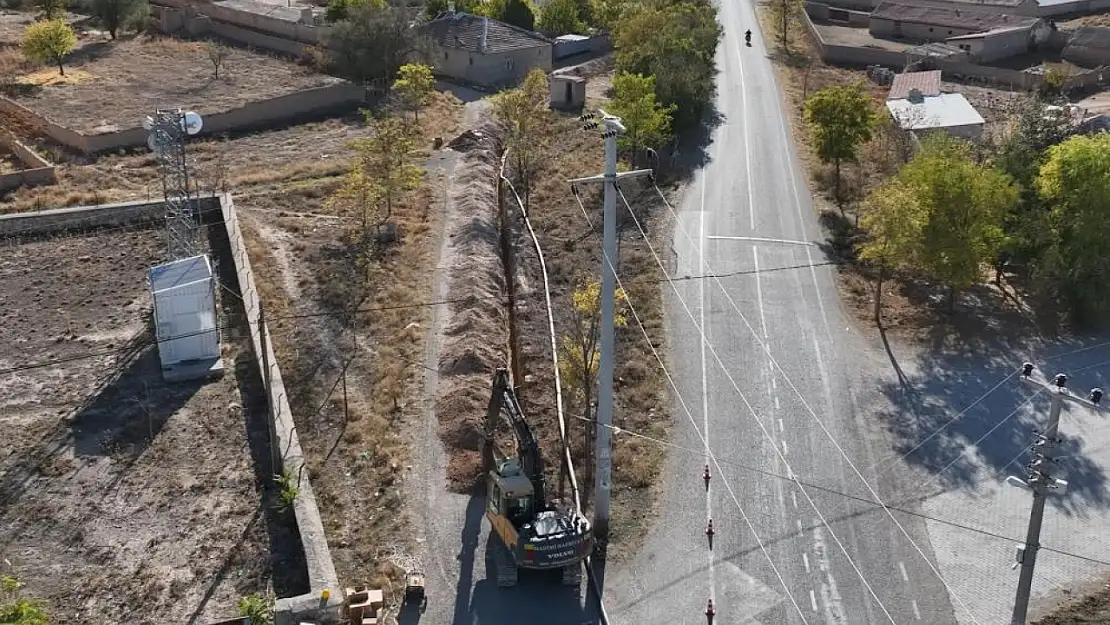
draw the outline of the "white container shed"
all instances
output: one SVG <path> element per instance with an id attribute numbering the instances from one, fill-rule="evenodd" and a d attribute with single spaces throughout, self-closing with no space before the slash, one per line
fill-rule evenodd
<path id="1" fill-rule="evenodd" d="M 180 364 L 219 360 L 220 352 L 214 293 L 214 276 L 208 255 L 201 255 L 151 267 L 149 274 L 150 284 L 153 298 L 156 329 L 160 358 L 163 370 L 169 370 Z"/>

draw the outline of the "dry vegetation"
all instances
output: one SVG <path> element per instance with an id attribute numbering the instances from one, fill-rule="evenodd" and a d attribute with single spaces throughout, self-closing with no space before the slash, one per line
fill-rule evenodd
<path id="1" fill-rule="evenodd" d="M 509 365 L 508 291 L 500 244 L 496 178 L 499 168 L 498 126 L 490 122 L 450 146 L 461 153 L 451 196 L 457 220 L 447 223 L 448 255 L 441 263 L 453 271 L 446 298 L 467 298 L 465 303 L 455 306 L 444 329 L 440 355 L 440 378 L 437 408 L 441 436 L 449 454 L 448 475 L 451 490 L 467 492 L 481 480 L 480 429 L 490 391 L 492 368 Z M 559 339 L 571 330 L 570 295 L 583 279 L 599 276 L 601 259 L 601 201 L 597 191 L 582 190 L 593 231 L 570 191 L 568 179 L 594 174 L 603 168 L 603 142 L 596 133 L 583 132 L 575 116 L 557 115 L 542 137 L 530 216 L 545 255 Z M 532 242 L 510 190 L 505 189 L 515 258 L 516 318 L 522 379 L 516 380 L 520 402 L 544 455 L 548 486 L 557 494 L 562 445 L 556 409 L 550 337 L 541 268 Z M 632 321 L 618 332 L 616 426 L 663 439 L 670 423 L 661 371 L 640 328 Z M 617 545 L 613 555 L 632 553 L 647 527 L 664 454 L 661 447 L 640 439 L 617 435 L 614 440 L 614 514 L 611 539 Z M 657 348 L 662 349 L 664 332 L 659 268 L 630 220 L 622 232 L 620 274 L 631 301 Z M 585 502 L 592 488 L 585 446 L 587 409 L 569 387 L 564 386 L 564 402 L 573 455 Z M 646 226 L 661 240 L 663 231 L 654 232 L 654 190 L 642 196 L 631 186 L 626 191 Z"/>
<path id="2" fill-rule="evenodd" d="M 593 230 L 570 191 L 568 179 L 596 174 L 603 170 L 603 141 L 594 133 L 582 131 L 576 117 L 562 117 L 550 128 L 545 147 L 547 151 L 533 196 L 531 218 L 545 255 L 555 311 L 556 331 L 561 335 L 570 332 L 570 295 L 584 278 L 597 278 L 601 272 L 601 202 L 599 189 L 582 189 L 582 196 Z M 526 410 L 539 427 L 549 463 L 549 483 L 557 484 L 559 441 L 554 401 L 550 346 L 541 275 L 529 236 L 521 223 L 514 238 L 525 269 L 520 278 L 527 287 L 517 298 L 522 302 L 518 322 L 525 349 L 524 373 L 533 377 L 521 395 Z M 615 426 L 663 440 L 671 423 L 662 371 L 635 319 L 630 314 L 628 326 L 617 331 Z M 614 435 L 613 523 L 611 541 L 616 543 L 612 556 L 635 552 L 637 540 L 647 532 L 665 450 L 640 438 Z M 664 328 L 661 288 L 662 273 L 647 245 L 624 210 L 619 211 L 621 230 L 619 274 L 627 295 L 656 348 L 663 354 Z M 582 418 L 588 411 L 568 388 L 564 390 L 573 454 L 584 496 L 592 491 L 585 446 L 585 428 L 591 426 Z M 652 189 L 642 193 L 634 182 L 624 189 L 657 250 L 664 249 L 666 220 L 656 220 L 661 210 Z"/>
<path id="3" fill-rule="evenodd" d="M 1086 588 L 1091 594 L 1087 594 L 1082 591 L 1063 591 L 1069 597 L 1044 617 L 1031 619 L 1032 625 L 1101 625 L 1105 623 L 1110 623 L 1110 583 L 1102 582 L 1096 587 Z"/>
<path id="4" fill-rule="evenodd" d="M 869 81 L 865 72 L 827 64 L 823 61 L 803 24 L 795 22 L 790 29 L 791 52 L 787 55 L 778 49 L 767 5 L 761 5 L 759 17 L 769 42 L 775 41 L 772 57 L 799 158 L 808 173 L 815 206 L 828 235 L 828 250 L 834 260 L 840 262 L 838 278 L 842 300 L 864 326 L 874 327 L 873 314 L 874 282 L 868 270 L 854 262 L 853 239 L 858 205 L 868 192 L 898 170 L 906 153 L 906 142 L 889 126 L 884 104 L 888 88 Z M 1012 289 L 1001 290 L 984 275 L 984 283 L 968 290 L 961 298 L 958 315 L 949 315 L 944 309 L 942 291 L 924 282 L 897 278 L 885 281 L 883 297 L 883 323 L 886 333 L 916 342 L 930 341 L 937 344 L 980 336 L 986 331 L 1001 331 L 1015 336 L 1032 328 L 1033 321 L 1028 309 Z M 843 194 L 846 199 L 846 218 L 841 217 L 833 201 L 834 178 L 833 167 L 819 162 L 810 146 L 803 111 L 805 97 L 823 88 L 860 81 L 874 99 L 883 123 L 872 141 L 862 147 L 858 164 L 843 166 Z M 988 133 L 1001 123 L 1005 110 L 1016 94 L 989 88 L 946 83 L 941 89 L 962 92 L 983 114 L 988 123 Z"/>
<path id="5" fill-rule="evenodd" d="M 442 183 L 433 173 L 422 187 L 394 206 L 393 220 L 399 228 L 400 240 L 375 259 L 364 287 L 362 269 L 353 261 L 352 216 L 335 212 L 326 201 L 346 163 L 348 152 L 338 148 L 323 166 L 312 156 L 304 162 L 238 172 L 239 184 L 232 184 L 277 346 L 280 362 L 335 564 L 342 581 L 377 581 L 396 574 L 387 557 L 406 548 L 409 536 L 400 509 L 401 487 L 408 456 L 403 426 L 409 419 L 422 419 L 423 370 L 421 364 L 429 308 L 412 305 L 426 301 L 434 268 Z M 433 137 L 449 136 L 457 128 L 461 105 L 450 96 L 438 96 L 421 118 L 420 144 L 430 147 Z M 282 168 L 305 168 L 292 179 L 279 173 Z M 292 314 L 314 315 L 290 320 Z"/>
<path id="6" fill-rule="evenodd" d="M 229 47 L 229 54 L 216 80 L 204 43 L 165 37 L 140 36 L 110 42 L 99 37 L 86 39 L 70 56 L 64 81 L 55 71 L 45 67 L 19 80 L 26 85 L 13 95 L 18 102 L 71 129 L 93 134 L 137 127 L 143 118 L 156 108 L 170 104 L 188 107 L 202 114 L 212 114 L 304 89 L 332 84 L 339 80 L 278 58 Z"/>
<path id="7" fill-rule="evenodd" d="M 295 527 L 276 513 L 267 463 L 265 405 L 258 406 L 257 378 L 249 366 L 238 367 L 239 345 L 225 341 L 226 374 L 220 381 L 164 384 L 156 350 L 148 345 L 150 306 L 145 284 L 146 268 L 162 259 L 162 232 L 117 230 L 30 242 L 3 241 L 0 265 L 0 316 L 5 330 L 0 337 L 0 425 L 5 433 L 0 449 L 0 546 L 9 573 L 26 582 L 30 593 L 43 599 L 54 620 L 78 623 L 151 622 L 154 613 L 174 614 L 180 622 L 195 616 L 204 622 L 235 615 L 237 598 L 249 593 L 300 592 L 307 583 Z M 14 371 L 20 367 L 56 359 L 59 364 Z M 225 316 L 233 318 L 235 302 L 224 298 Z"/>
<path id="8" fill-rule="evenodd" d="M 327 206 L 326 198 L 338 187 L 351 154 L 347 143 L 363 134 L 363 116 L 353 114 L 340 119 L 191 142 L 187 150 L 199 191 L 229 190 L 234 194 L 303 446 L 337 569 L 343 581 L 362 582 L 396 573 L 383 559 L 405 543 L 404 519 L 396 513 L 407 452 L 401 424 L 423 410 L 416 399 L 423 388 L 419 363 L 428 312 L 424 307 L 381 309 L 425 301 L 433 260 L 441 183 L 435 176 L 393 210 L 402 239 L 376 260 L 366 289 L 351 263 L 350 219 Z M 49 156 L 58 163 L 60 183 L 56 187 L 18 190 L 0 207 L 0 211 L 20 211 L 161 197 L 158 166 L 147 150 L 94 158 L 73 156 L 55 149 Z M 422 154 L 430 153 L 433 137 L 450 137 L 456 131 L 462 105 L 453 96 L 438 94 L 420 118 Z M 357 306 L 368 311 L 349 317 L 338 314 Z M 323 313 L 293 320 L 287 316 L 302 313 Z M 344 390 L 342 370 L 348 364 Z"/>

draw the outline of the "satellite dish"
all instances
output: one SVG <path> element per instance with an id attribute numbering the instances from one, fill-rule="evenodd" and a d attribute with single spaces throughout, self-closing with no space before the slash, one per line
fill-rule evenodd
<path id="1" fill-rule="evenodd" d="M 183 125 L 184 129 L 188 135 L 195 135 L 199 133 L 203 125 L 202 119 L 200 115 L 191 111 L 187 111 L 183 117 Z"/>
<path id="2" fill-rule="evenodd" d="M 153 133 L 148 136 L 147 144 L 151 151 L 157 156 L 161 156 L 164 151 L 161 146 L 157 143 L 155 135 Z"/>
<path id="3" fill-rule="evenodd" d="M 142 127 L 146 130 L 152 130 L 154 123 L 154 119 L 150 116 L 146 116 L 142 122 Z"/>

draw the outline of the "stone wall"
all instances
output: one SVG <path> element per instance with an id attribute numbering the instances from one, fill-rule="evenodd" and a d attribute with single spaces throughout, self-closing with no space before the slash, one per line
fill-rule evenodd
<path id="1" fill-rule="evenodd" d="M 7 132 L 0 132 L 0 146 L 9 151 L 13 157 L 24 165 L 24 169 L 6 174 L 0 175 L 0 192 L 4 192 L 24 186 L 44 186 L 56 184 L 57 180 L 55 167 L 32 150 L 18 141 L 15 136 Z"/>
<path id="2" fill-rule="evenodd" d="M 366 101 L 366 89 L 348 82 L 341 83 L 299 91 L 267 100 L 255 102 L 224 112 L 205 116 L 202 135 L 263 127 L 300 118 L 351 109 Z M 86 154 L 146 145 L 148 134 L 141 126 L 110 133 L 87 135 L 65 127 L 6 97 L 0 95 L 0 110 L 25 116 L 40 124 L 44 134 L 59 143 Z"/>

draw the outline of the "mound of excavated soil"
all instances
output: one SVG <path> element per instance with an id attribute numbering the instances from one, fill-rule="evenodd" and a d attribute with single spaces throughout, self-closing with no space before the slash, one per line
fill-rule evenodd
<path id="1" fill-rule="evenodd" d="M 478 479 L 480 472 L 480 428 L 489 399 L 494 369 L 508 364 L 508 318 L 504 300 L 506 296 L 504 268 L 501 260 L 497 206 L 497 191 L 500 147 L 496 125 L 487 121 L 451 141 L 447 146 L 462 153 L 447 198 L 446 232 L 449 239 L 444 255 L 444 264 L 448 269 L 448 299 L 465 301 L 454 306 L 444 327 L 444 337 L 440 352 L 438 396 L 436 405 L 440 435 L 448 454 L 447 475 L 450 489 L 466 493 Z"/>

